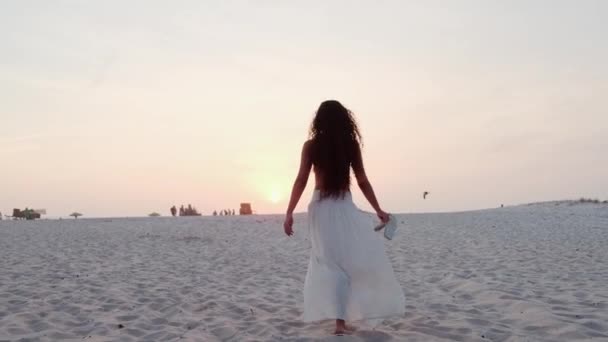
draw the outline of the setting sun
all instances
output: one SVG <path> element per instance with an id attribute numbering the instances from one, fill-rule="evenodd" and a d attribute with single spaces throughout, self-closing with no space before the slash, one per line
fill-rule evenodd
<path id="1" fill-rule="evenodd" d="M 275 188 L 276 189 L 272 189 L 270 193 L 269 199 L 271 202 L 276 204 L 277 203 L 281 200 L 281 194 L 279 190 Z"/>

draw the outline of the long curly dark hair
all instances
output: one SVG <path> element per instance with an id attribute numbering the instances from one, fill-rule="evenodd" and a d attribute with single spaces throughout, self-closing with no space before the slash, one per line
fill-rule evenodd
<path id="1" fill-rule="evenodd" d="M 312 122 L 310 129 L 311 149 L 311 156 L 315 171 L 322 180 L 321 198 L 331 197 L 335 198 L 342 197 L 350 188 L 350 169 L 359 154 L 362 141 L 361 135 L 353 113 L 336 100 L 329 100 L 321 103 Z"/>

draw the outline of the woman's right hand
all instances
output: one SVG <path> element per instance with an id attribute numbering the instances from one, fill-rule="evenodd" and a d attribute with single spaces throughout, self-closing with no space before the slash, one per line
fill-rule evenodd
<path id="1" fill-rule="evenodd" d="M 383 224 L 387 223 L 389 220 L 389 214 L 380 209 L 377 211 L 377 215 L 379 219 L 380 219 Z"/>

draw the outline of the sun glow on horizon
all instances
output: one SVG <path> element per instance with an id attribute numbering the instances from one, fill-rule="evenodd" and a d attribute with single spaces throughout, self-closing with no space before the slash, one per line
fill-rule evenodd
<path id="1" fill-rule="evenodd" d="M 270 202 L 274 203 L 272 204 L 276 204 L 278 203 L 282 200 L 282 196 L 281 193 L 278 188 L 273 188 L 270 193 L 269 198 Z"/>

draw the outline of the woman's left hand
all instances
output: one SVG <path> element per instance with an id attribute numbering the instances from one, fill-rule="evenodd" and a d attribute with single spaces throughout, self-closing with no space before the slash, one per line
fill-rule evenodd
<path id="1" fill-rule="evenodd" d="M 293 231 L 293 215 L 291 214 L 287 214 L 285 218 L 284 225 L 283 223 L 285 234 L 289 236 L 292 236 L 294 232 Z"/>

